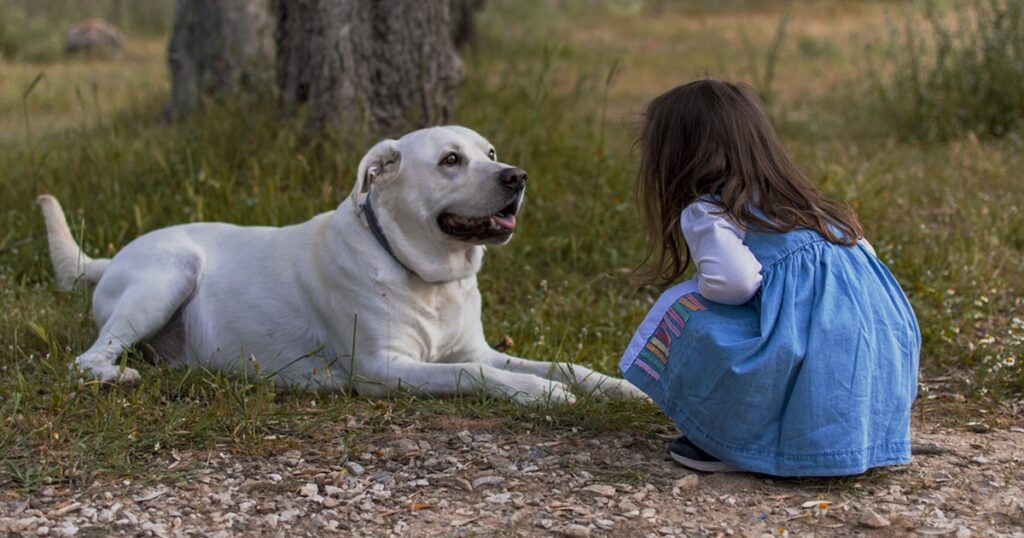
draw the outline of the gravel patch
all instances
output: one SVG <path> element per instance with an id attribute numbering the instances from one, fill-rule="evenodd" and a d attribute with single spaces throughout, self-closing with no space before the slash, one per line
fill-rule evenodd
<path id="1" fill-rule="evenodd" d="M 1024 537 L 1024 468 L 1021 461 L 1024 430 L 955 431 L 938 427 L 915 436 L 922 453 L 907 467 L 873 472 L 861 477 L 832 480 L 782 480 L 747 474 L 692 474 L 665 457 L 665 435 L 584 434 L 570 430 L 515 431 L 524 424 L 464 420 L 456 424 L 433 421 L 376 435 L 361 453 L 326 451 L 316 442 L 266 457 L 219 452 L 180 453 L 153 464 L 186 468 L 188 477 L 157 484 L 99 479 L 86 486 L 51 485 L 32 491 L 0 490 L 0 533 L 33 536 L 305 536 L 335 534 L 350 536 L 639 536 L 905 536 L 991 536 Z"/>

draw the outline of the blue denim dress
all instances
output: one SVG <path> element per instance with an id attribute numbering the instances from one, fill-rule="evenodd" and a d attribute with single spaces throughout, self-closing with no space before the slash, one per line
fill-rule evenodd
<path id="1" fill-rule="evenodd" d="M 920 337 L 917 321 L 907 298 L 888 269 L 862 245 L 851 247 L 832 244 L 816 231 L 768 232 L 748 229 L 744 242 L 762 265 L 762 287 L 748 303 L 736 307 L 714 303 L 700 296 L 693 280 L 676 285 L 662 295 L 635 334 L 619 365 L 626 378 L 650 396 L 694 444 L 716 457 L 743 470 L 779 476 L 829 476 L 859 474 L 872 467 L 909 463 L 911 454 L 910 433 L 911 403 L 916 398 Z"/>

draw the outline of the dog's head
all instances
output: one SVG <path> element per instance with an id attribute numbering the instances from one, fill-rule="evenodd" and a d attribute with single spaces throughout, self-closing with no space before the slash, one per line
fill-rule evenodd
<path id="1" fill-rule="evenodd" d="M 495 147 L 476 132 L 461 126 L 442 126 L 414 131 L 397 140 L 385 140 L 375 145 L 363 158 L 358 168 L 358 176 L 351 196 L 355 210 L 359 213 L 369 197 L 386 236 L 400 260 L 427 280 L 433 280 L 418 270 L 416 265 L 460 265 L 463 258 L 477 258 L 472 272 L 479 268 L 480 246 L 504 244 L 510 240 L 516 228 L 516 219 L 525 193 L 527 174 L 521 169 L 498 161 Z M 466 268 L 450 267 L 449 276 L 465 276 Z"/>

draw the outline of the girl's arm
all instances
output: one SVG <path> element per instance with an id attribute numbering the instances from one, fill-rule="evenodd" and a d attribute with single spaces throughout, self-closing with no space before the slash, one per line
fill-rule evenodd
<path id="1" fill-rule="evenodd" d="M 697 269 L 698 290 L 706 299 L 723 304 L 736 305 L 746 303 L 756 294 L 762 279 L 760 272 L 762 267 L 750 250 L 743 243 L 744 231 L 726 216 L 716 214 L 720 209 L 708 202 L 697 202 L 684 209 L 681 218 L 681 225 L 685 240 Z"/>

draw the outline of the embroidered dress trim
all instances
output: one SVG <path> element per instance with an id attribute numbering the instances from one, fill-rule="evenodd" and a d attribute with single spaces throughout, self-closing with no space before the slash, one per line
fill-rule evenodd
<path id="1" fill-rule="evenodd" d="M 632 355 L 632 362 L 627 365 L 621 365 L 624 372 L 634 367 L 642 371 L 653 379 L 658 380 L 667 366 L 673 341 L 681 335 L 692 313 L 707 309 L 697 293 L 687 293 L 670 304 L 665 308 L 660 320 L 657 324 L 639 352 Z M 629 351 L 622 362 L 630 361 Z"/>

